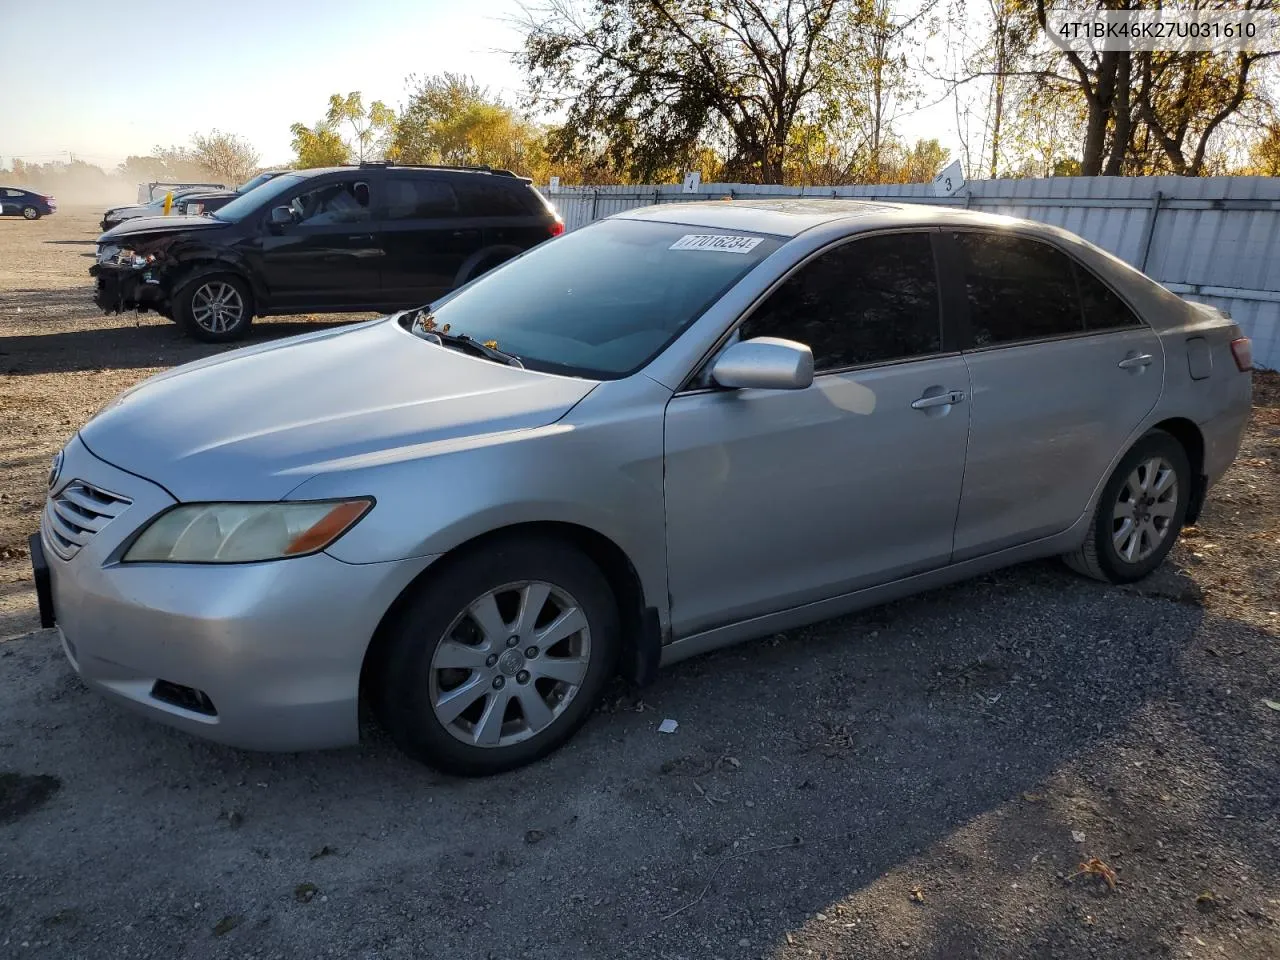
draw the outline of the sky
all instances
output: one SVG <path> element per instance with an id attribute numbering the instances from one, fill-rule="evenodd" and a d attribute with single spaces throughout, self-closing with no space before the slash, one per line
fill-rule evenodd
<path id="1" fill-rule="evenodd" d="M 76 158 L 111 169 L 129 154 L 147 155 L 156 145 L 188 145 L 192 134 L 217 129 L 245 137 L 258 149 L 263 167 L 291 160 L 289 126 L 297 121 L 312 124 L 321 119 L 331 93 L 361 90 L 366 104 L 379 98 L 394 108 L 405 100 L 409 74 L 464 73 L 514 103 L 523 92 L 523 76 L 510 59 L 521 38 L 510 21 L 522 14 L 518 0 L 223 0 L 195 5 L 186 0 L 134 0 L 116 5 L 99 0 L 46 0 L 42 3 L 0 0 L 0 166 L 10 165 L 14 157 L 37 163 Z M 953 110 L 946 106 L 902 117 L 896 128 L 905 138 L 938 137 L 952 147 Z"/>

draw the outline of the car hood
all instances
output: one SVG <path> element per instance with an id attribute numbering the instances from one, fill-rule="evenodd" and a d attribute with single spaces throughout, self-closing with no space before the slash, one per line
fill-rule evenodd
<path id="1" fill-rule="evenodd" d="M 148 234 L 156 235 L 194 230 L 227 227 L 226 222 L 198 215 L 172 215 L 168 216 L 141 216 L 126 220 L 102 234 L 97 242 L 101 243 Z"/>
<path id="2" fill-rule="evenodd" d="M 399 448 L 413 447 L 417 456 L 430 456 L 433 444 L 549 425 L 563 416 L 596 385 L 594 381 L 555 376 L 504 365 L 428 343 L 404 331 L 394 320 L 382 319 L 334 331 L 330 330 L 230 352 L 165 372 L 125 392 L 80 431 L 81 440 L 95 455 L 113 465 L 163 485 L 177 500 L 276 500 L 335 463 L 355 464 Z"/>

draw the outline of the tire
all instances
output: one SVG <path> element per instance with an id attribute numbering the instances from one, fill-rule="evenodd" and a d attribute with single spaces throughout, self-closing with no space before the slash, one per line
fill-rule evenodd
<path id="1" fill-rule="evenodd" d="M 253 316 L 253 304 L 248 284 L 233 274 L 215 274 L 201 276 L 181 286 L 173 297 L 171 309 L 175 320 L 185 333 L 204 342 L 215 343 L 231 342 L 243 338 L 249 331 Z"/>
<path id="2" fill-rule="evenodd" d="M 398 746 L 411 756 L 443 772 L 465 776 L 487 776 L 526 765 L 557 749 L 587 720 L 617 666 L 620 630 L 617 602 L 602 572 L 582 552 L 553 538 L 512 538 L 464 555 L 425 578 L 383 636 L 379 661 L 370 675 L 375 712 Z M 535 607 L 543 597 L 531 623 L 520 613 L 526 606 Z"/>
<path id="3" fill-rule="evenodd" d="M 28 205 L 23 208 L 22 213 L 23 217 L 28 221 L 32 221 L 40 219 L 41 215 L 40 211 L 33 206 Z"/>
<path id="4" fill-rule="evenodd" d="M 1142 437 L 1121 460 L 1102 491 L 1088 537 L 1078 550 L 1063 557 L 1066 563 L 1078 573 L 1113 584 L 1131 583 L 1147 576 L 1163 562 L 1177 540 L 1186 516 L 1191 490 L 1191 470 L 1185 449 L 1172 435 L 1160 430 L 1154 430 Z M 1172 485 L 1166 478 L 1172 475 Z"/>

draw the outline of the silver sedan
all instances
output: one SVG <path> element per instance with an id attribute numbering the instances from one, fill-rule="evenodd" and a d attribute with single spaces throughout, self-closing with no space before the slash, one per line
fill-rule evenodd
<path id="1" fill-rule="evenodd" d="M 1140 579 L 1158 566 L 1235 456 L 1251 404 L 1250 343 L 1226 315 L 1182 300 L 1115 258 L 1070 234 L 1044 225 L 927 206 L 828 201 L 669 204 L 619 215 L 538 247 L 431 305 L 354 326 L 242 349 L 168 371 L 123 394 L 80 430 L 53 464 L 41 530 L 31 540 L 44 622 L 58 625 L 69 661 L 90 686 L 125 705 L 189 732 L 244 748 L 290 750 L 355 743 L 362 700 L 408 753 L 449 772 L 484 775 L 529 762 L 562 744 L 586 719 L 613 674 L 647 683 L 661 664 L 907 595 L 1028 559 L 1061 554 L 1079 572 L 1114 584 Z"/>

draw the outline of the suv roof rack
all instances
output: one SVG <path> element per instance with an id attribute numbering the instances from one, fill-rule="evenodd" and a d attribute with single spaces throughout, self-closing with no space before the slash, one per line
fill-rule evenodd
<path id="1" fill-rule="evenodd" d="M 507 177 L 518 177 L 514 172 L 504 169 L 496 169 L 486 165 L 421 164 L 404 164 L 391 161 L 380 160 L 378 161 L 364 161 L 360 162 L 360 167 L 392 167 L 410 169 L 425 169 L 484 172 Z"/>

